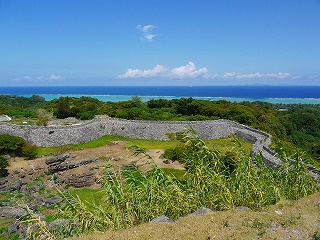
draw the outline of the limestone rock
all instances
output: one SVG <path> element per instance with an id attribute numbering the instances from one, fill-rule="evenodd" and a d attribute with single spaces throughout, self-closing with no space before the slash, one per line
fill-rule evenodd
<path id="1" fill-rule="evenodd" d="M 12 184 L 13 183 L 7 182 L 6 182 L 2 185 L 0 185 L 0 192 L 7 192 L 20 191 L 21 187 L 23 186 L 23 182 L 20 180 L 16 182 Z"/>
<path id="2" fill-rule="evenodd" d="M 73 175 L 66 180 L 64 181 L 67 185 L 72 186 L 78 188 L 90 186 L 94 184 L 96 180 L 96 178 L 93 172 L 89 172 L 79 175 Z"/>
<path id="3" fill-rule="evenodd" d="M 14 206 L 16 207 L 4 207 L 0 208 L 0 213 L 2 217 L 9 218 L 18 219 L 23 216 L 27 215 L 27 211 L 25 209 L 18 207 Z"/>
<path id="4" fill-rule="evenodd" d="M 61 154 L 63 155 L 59 155 L 55 157 L 45 160 L 45 162 L 47 165 L 51 165 L 51 164 L 64 162 L 66 159 L 70 157 L 70 155 L 68 154 Z"/>
<path id="5" fill-rule="evenodd" d="M 234 208 L 236 209 L 235 210 L 243 211 L 247 211 L 252 210 L 248 207 L 244 206 L 238 206 Z"/>
<path id="6" fill-rule="evenodd" d="M 151 222 L 156 223 L 163 223 L 174 224 L 175 222 L 166 216 L 160 216 L 158 217 L 157 217 L 151 220 Z"/>
<path id="7" fill-rule="evenodd" d="M 62 198 L 58 196 L 54 196 L 54 197 L 49 198 L 44 201 L 44 205 L 47 207 L 48 207 L 55 204 L 59 203 L 63 200 Z"/>
<path id="8" fill-rule="evenodd" d="M 214 212 L 210 209 L 208 208 L 201 208 L 199 209 L 189 215 L 192 216 L 198 216 Z"/>

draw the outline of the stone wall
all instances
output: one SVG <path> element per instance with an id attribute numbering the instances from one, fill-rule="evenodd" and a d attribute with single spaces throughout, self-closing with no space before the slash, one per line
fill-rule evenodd
<path id="1" fill-rule="evenodd" d="M 228 120 L 198 121 L 142 121 L 119 119 L 107 117 L 102 117 L 80 124 L 75 124 L 67 126 L 21 126 L 2 122 L 0 125 L 0 134 L 6 133 L 11 135 L 20 136 L 30 143 L 39 146 L 57 146 L 65 144 L 70 144 L 86 142 L 100 137 L 104 135 L 119 135 L 133 138 L 146 139 L 168 140 L 168 133 L 182 132 L 191 127 L 204 139 L 214 139 L 227 137 L 233 135 L 237 135 L 253 143 L 258 139 L 270 138 L 271 136 L 262 132 Z"/>
<path id="2" fill-rule="evenodd" d="M 198 121 L 143 121 L 119 119 L 108 117 L 99 117 L 85 123 L 66 126 L 21 126 L 0 122 L 0 134 L 8 134 L 22 137 L 31 144 L 39 146 L 58 146 L 66 144 L 74 144 L 86 142 L 96 139 L 105 135 L 116 135 L 142 139 L 168 140 L 168 133 L 182 132 L 191 127 L 197 132 L 202 139 L 216 139 L 236 135 L 253 144 L 251 155 L 261 155 L 266 163 L 272 167 L 276 167 L 280 165 L 281 161 L 273 151 L 268 148 L 271 143 L 271 135 L 269 134 L 232 121 L 226 120 Z M 309 168 L 310 173 L 317 177 L 319 173 Z"/>
<path id="3" fill-rule="evenodd" d="M 65 126 L 21 126 L 0 122 L 0 134 L 6 133 L 12 135 L 19 136 L 23 138 L 31 144 L 39 146 L 58 146 L 66 144 L 73 144 L 87 142 L 98 138 L 105 135 L 116 135 L 142 139 L 147 139 L 168 140 L 168 133 L 184 132 L 186 128 L 193 128 L 199 135 L 203 139 L 214 139 L 227 137 L 232 135 L 236 135 L 254 144 L 252 151 L 254 155 L 263 152 L 263 156 L 267 158 L 271 158 L 271 154 L 267 150 L 271 141 L 271 135 L 235 122 L 227 120 L 197 121 L 142 121 L 119 119 L 108 117 L 100 117 L 84 123 Z"/>

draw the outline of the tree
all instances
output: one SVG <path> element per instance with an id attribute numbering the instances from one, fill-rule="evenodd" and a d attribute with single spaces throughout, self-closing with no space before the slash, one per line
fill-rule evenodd
<path id="1" fill-rule="evenodd" d="M 15 153 L 19 155 L 22 153 L 22 149 L 25 144 L 25 140 L 22 138 L 17 136 L 13 136 L 8 134 L 1 134 L 0 137 L 0 153 Z"/>
<path id="2" fill-rule="evenodd" d="M 42 109 L 38 109 L 37 112 L 37 116 L 38 120 L 36 121 L 36 125 L 41 126 L 47 126 L 49 121 L 51 117 L 49 113 L 46 110 Z"/>
<path id="3" fill-rule="evenodd" d="M 73 116 L 72 114 L 71 107 L 71 102 L 69 97 L 60 97 L 56 102 L 56 106 L 55 113 L 56 117 L 61 119 Z"/>

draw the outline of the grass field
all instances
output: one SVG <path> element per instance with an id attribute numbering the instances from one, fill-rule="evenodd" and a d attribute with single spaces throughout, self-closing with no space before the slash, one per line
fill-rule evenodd
<path id="1" fill-rule="evenodd" d="M 129 138 L 120 136 L 116 136 L 108 135 L 109 136 L 104 136 L 95 140 L 84 143 L 78 144 L 73 144 L 56 147 L 39 147 L 38 152 L 39 156 L 48 154 L 53 153 L 61 153 L 72 150 L 78 150 L 88 148 L 93 148 L 112 144 L 112 141 L 118 141 L 120 140 L 129 142 L 126 145 L 127 147 L 131 145 L 137 145 L 142 148 L 149 149 L 161 149 L 165 150 L 169 148 L 173 148 L 179 144 L 179 141 L 175 140 L 165 141 L 156 140 L 138 139 Z M 214 139 L 205 141 L 207 145 L 211 148 L 214 146 L 214 148 L 224 153 L 228 150 L 236 147 L 235 141 L 235 137 L 227 137 L 229 138 L 218 139 Z M 246 152 L 250 152 L 252 147 L 251 143 L 247 142 L 240 138 L 236 138 L 238 143 L 244 148 Z"/>

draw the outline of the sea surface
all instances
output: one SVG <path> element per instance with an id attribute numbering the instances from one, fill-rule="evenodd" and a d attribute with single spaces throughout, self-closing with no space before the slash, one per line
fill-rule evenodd
<path id="1" fill-rule="evenodd" d="M 110 101 L 115 102 L 129 100 L 134 96 L 140 96 L 143 102 L 152 99 L 173 99 L 185 97 L 192 97 L 196 99 L 213 100 L 225 100 L 233 102 L 238 102 L 247 101 L 251 102 L 256 101 L 262 101 L 272 103 L 297 104 L 320 104 L 320 86 L 197 86 L 191 87 L 185 86 L 167 87 L 163 86 L 159 87 L 135 86 L 126 87 L 104 86 L 63 86 L 55 87 L 0 87 L 0 94 L 5 94 L 29 97 L 35 94 L 44 97 L 47 101 L 64 96 L 75 97 L 88 96 L 96 98 L 102 101 Z"/>

